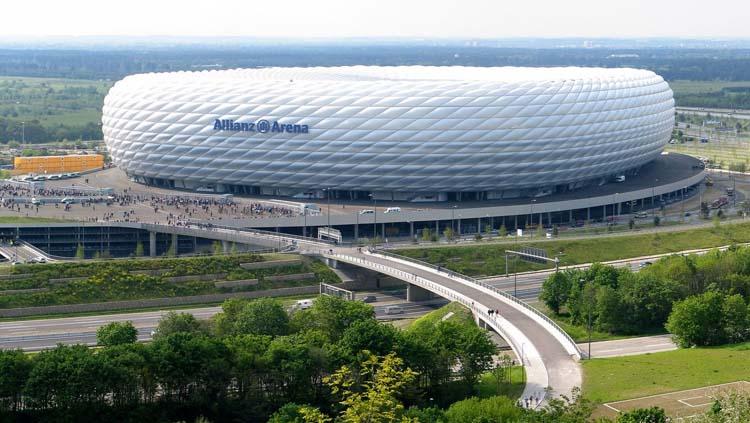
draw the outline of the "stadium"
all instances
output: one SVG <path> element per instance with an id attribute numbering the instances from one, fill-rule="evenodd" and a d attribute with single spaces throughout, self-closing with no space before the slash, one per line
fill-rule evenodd
<path id="1" fill-rule="evenodd" d="M 102 118 L 104 138 L 114 163 L 135 181 L 162 187 L 228 193 L 322 198 L 327 190 L 342 199 L 366 199 L 370 195 L 379 199 L 410 201 L 494 200 L 544 196 L 625 179 L 659 156 L 675 125 L 673 93 L 664 79 L 651 71 L 631 69 L 578 68 L 358 67 L 276 68 L 140 74 L 129 76 L 116 83 L 105 99 Z"/>

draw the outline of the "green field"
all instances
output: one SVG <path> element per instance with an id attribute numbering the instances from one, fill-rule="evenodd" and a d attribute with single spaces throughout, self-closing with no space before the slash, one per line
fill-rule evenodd
<path id="1" fill-rule="evenodd" d="M 738 170 L 743 170 L 738 166 L 743 166 L 747 169 L 750 169 L 750 142 L 742 144 L 737 143 L 715 142 L 706 143 L 694 142 L 687 142 L 683 144 L 667 144 L 666 151 L 685 154 L 697 157 L 705 157 L 711 160 L 711 164 L 723 169 Z"/>
<path id="2" fill-rule="evenodd" d="M 721 89 L 729 87 L 750 87 L 750 81 L 704 81 L 682 80 L 668 81 L 676 97 L 677 96 L 695 94 L 702 94 L 720 91 Z"/>
<path id="3" fill-rule="evenodd" d="M 571 240 L 558 240 L 526 243 L 522 245 L 545 249 L 550 257 L 559 255 L 562 265 L 578 264 L 590 262 L 599 262 L 700 248 L 716 247 L 733 243 L 750 242 L 750 222 L 749 223 L 725 224 L 719 228 L 703 228 L 680 231 L 664 232 Z M 505 274 L 505 263 L 504 250 L 518 247 L 510 242 L 496 244 L 403 249 L 394 251 L 402 255 L 441 265 L 452 270 L 471 276 L 485 276 Z M 523 271 L 554 267 L 551 265 L 533 264 L 518 261 L 518 270 Z M 509 264 L 509 271 L 513 272 L 513 263 Z"/>
<path id="4" fill-rule="evenodd" d="M 742 380 L 750 380 L 750 342 L 736 345 L 719 347 L 682 349 L 673 351 L 625 357 L 597 359 L 583 362 L 584 374 L 583 392 L 586 397 L 597 402 L 607 402 L 641 397 L 645 396 Z"/>
<path id="5" fill-rule="evenodd" d="M 690 107 L 723 108 L 738 109 L 746 109 L 750 108 L 750 81 L 689 81 L 677 80 L 668 82 L 674 93 L 675 101 L 677 106 Z"/>
<path id="6" fill-rule="evenodd" d="M 44 78 L 12 77 L 4 76 L 0 78 L 0 119 L 4 124 L 0 133 L 0 142 L 20 141 L 22 137 L 20 132 L 21 122 L 25 122 L 25 138 L 27 142 L 37 143 L 62 140 L 99 139 L 100 133 L 101 111 L 104 97 L 113 83 L 108 81 Z"/>

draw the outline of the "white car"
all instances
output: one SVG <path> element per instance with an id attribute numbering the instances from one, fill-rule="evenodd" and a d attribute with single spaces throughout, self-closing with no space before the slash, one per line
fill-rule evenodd
<path id="1" fill-rule="evenodd" d="M 390 207 L 386 209 L 384 213 L 397 213 L 401 212 L 401 208 L 399 207 Z"/>
<path id="2" fill-rule="evenodd" d="M 375 212 L 374 210 L 368 209 L 363 209 L 365 210 L 360 210 L 359 213 L 361 215 L 370 214 L 374 214 Z"/>

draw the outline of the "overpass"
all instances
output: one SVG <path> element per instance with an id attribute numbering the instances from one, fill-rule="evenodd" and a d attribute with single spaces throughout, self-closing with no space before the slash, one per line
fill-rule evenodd
<path id="1" fill-rule="evenodd" d="M 461 304 L 470 309 L 479 324 L 492 329 L 505 339 L 522 362 L 526 371 L 526 385 L 522 397 L 534 397 L 546 400 L 549 393 L 570 396 L 572 388 L 581 386 L 582 376 L 578 361 L 581 357 L 581 353 L 574 341 L 548 317 L 525 303 L 489 285 L 465 276 L 421 262 L 381 251 L 337 248 L 318 250 L 318 254 L 332 261 L 339 261 L 359 266 L 401 279 L 409 284 L 409 291 L 425 290 Z M 489 314 L 487 310 L 498 310 L 499 314 Z"/>
<path id="2" fill-rule="evenodd" d="M 338 262 L 348 263 L 398 278 L 408 283 L 408 300 L 423 299 L 433 293 L 450 300 L 459 302 L 469 308 L 480 325 L 490 328 L 505 338 L 525 367 L 527 381 L 523 396 L 546 399 L 549 393 L 569 396 L 573 388 L 582 384 L 581 369 L 577 362 L 581 356 L 581 352 L 571 338 L 550 319 L 524 302 L 485 283 L 445 269 L 439 269 L 431 265 L 378 250 L 365 251 L 360 248 L 343 247 L 324 240 L 256 229 L 224 227 L 208 224 L 195 224 L 175 226 L 140 223 L 118 223 L 117 226 L 140 230 L 149 235 L 149 251 L 155 251 L 156 235 L 171 237 L 173 246 L 180 237 L 204 238 L 221 241 L 225 246 L 231 242 L 251 244 L 283 251 L 298 251 L 304 254 L 321 256 L 330 261 L 333 266 Z M 53 223 L 49 227 L 62 228 L 81 224 Z M 20 225 L 16 225 L 15 231 L 9 230 L 7 236 L 17 238 Z M 489 314 L 487 310 L 498 310 L 499 314 Z M 89 225 L 95 228 L 102 225 Z"/>

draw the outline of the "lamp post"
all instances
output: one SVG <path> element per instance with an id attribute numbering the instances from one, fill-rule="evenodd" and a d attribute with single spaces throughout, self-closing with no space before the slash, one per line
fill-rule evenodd
<path id="1" fill-rule="evenodd" d="M 307 211 L 307 207 L 303 207 L 304 222 L 303 227 L 303 236 L 307 237 L 307 225 L 306 221 Z"/>
<path id="2" fill-rule="evenodd" d="M 330 230 L 330 188 L 325 188 L 323 189 L 326 193 L 327 201 L 327 225 Z"/>
<path id="3" fill-rule="evenodd" d="M 655 186 L 658 182 L 659 180 L 657 179 L 659 178 L 655 179 L 654 185 L 652 185 L 652 212 L 654 216 L 656 215 L 656 211 L 654 202 L 655 196 Z"/>
<path id="4" fill-rule="evenodd" d="M 588 309 L 588 321 L 587 325 L 588 337 L 588 359 L 591 359 L 591 350 L 592 334 L 591 336 L 592 328 L 592 321 L 591 323 L 592 318 L 591 311 L 592 305 L 589 300 Z M 582 278 L 578 281 L 583 285 L 587 282 Z"/>
<path id="5" fill-rule="evenodd" d="M 533 206 L 536 201 L 536 199 L 532 199 L 530 203 L 530 226 L 533 226 L 534 224 Z M 530 237 L 533 238 L 533 233 L 534 231 L 532 229 Z"/>
<path id="6" fill-rule="evenodd" d="M 23 121 L 21 122 L 22 126 L 22 145 L 24 149 L 25 147 L 25 122 Z"/>
<path id="7" fill-rule="evenodd" d="M 373 208 L 374 214 L 373 212 L 374 218 L 373 228 L 374 230 L 373 235 L 373 239 L 376 240 L 377 238 L 377 210 L 376 199 L 373 193 L 370 193 L 369 196 L 373 201 Z"/>
<path id="8" fill-rule="evenodd" d="M 453 236 L 455 233 L 455 211 L 457 207 L 457 205 L 453 205 L 452 207 L 451 205 L 451 230 Z M 447 241 L 450 242 L 450 240 Z"/>

